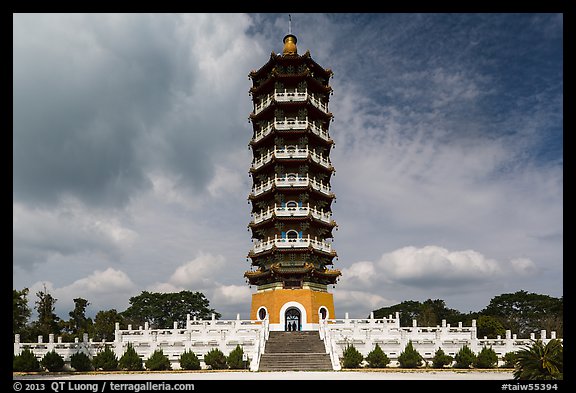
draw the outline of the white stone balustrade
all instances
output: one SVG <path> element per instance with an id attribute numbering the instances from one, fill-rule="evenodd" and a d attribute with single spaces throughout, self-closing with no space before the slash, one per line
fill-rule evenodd
<path id="1" fill-rule="evenodd" d="M 272 189 L 273 186 L 280 187 L 307 187 L 309 186 L 318 191 L 328 196 L 332 197 L 335 195 L 331 192 L 331 188 L 328 183 L 324 183 L 308 176 L 287 176 L 281 177 L 276 176 L 273 178 L 269 178 L 265 181 L 253 186 L 251 192 L 251 196 L 255 197 Z"/>
<path id="2" fill-rule="evenodd" d="M 315 162 L 326 168 L 333 171 L 333 167 L 329 159 L 317 153 L 315 149 L 309 150 L 307 146 L 304 148 L 299 148 L 284 146 L 283 148 L 275 147 L 275 150 L 270 150 L 253 161 L 251 166 L 252 170 L 256 170 L 270 162 L 274 159 L 305 159 L 310 158 Z"/>
<path id="3" fill-rule="evenodd" d="M 299 238 L 278 238 L 275 234 L 275 238 L 262 241 L 256 242 L 250 251 L 254 254 L 270 250 L 274 247 L 281 248 L 306 248 L 311 247 L 317 250 L 329 253 L 333 253 L 331 243 L 315 238 L 311 238 L 310 236 Z"/>
<path id="4" fill-rule="evenodd" d="M 279 89 L 275 89 L 274 93 L 268 94 L 260 98 L 259 102 L 254 105 L 254 115 L 258 114 L 270 106 L 273 101 L 280 102 L 303 102 L 308 100 L 316 107 L 325 113 L 329 115 L 328 105 L 320 100 L 318 96 L 312 93 L 308 93 L 307 90 L 303 91 L 299 91 L 286 89 L 281 90 Z"/>
<path id="5" fill-rule="evenodd" d="M 157 349 L 161 349 L 170 360 L 174 369 L 180 369 L 178 358 L 185 350 L 192 350 L 199 358 L 204 369 L 203 356 L 213 348 L 219 348 L 226 356 L 239 344 L 250 359 L 250 371 L 257 371 L 269 332 L 269 324 L 267 319 L 263 321 L 240 320 L 239 314 L 235 320 L 199 320 L 188 317 L 184 328 L 179 328 L 177 323 L 170 329 L 150 329 L 148 324 L 135 330 L 130 326 L 125 330 L 121 330 L 118 323 L 115 327 L 114 341 L 95 342 L 85 334 L 80 342 L 77 337 L 74 343 L 63 343 L 61 336 L 56 340 L 52 333 L 46 343 L 40 335 L 37 343 L 23 343 L 17 333 L 14 338 L 14 355 L 19 355 L 23 349 L 30 349 L 40 361 L 46 353 L 53 350 L 64 358 L 68 369 L 71 355 L 82 352 L 92 357 L 107 347 L 111 347 L 119 359 L 125 351 L 129 342 L 145 361 Z M 326 351 L 330 356 L 334 370 L 339 370 L 343 352 L 350 343 L 364 356 L 368 356 L 377 343 L 391 360 L 390 367 L 399 366 L 398 357 L 410 341 L 427 362 L 431 361 L 436 350 L 440 348 L 448 355 L 453 356 L 466 344 L 476 355 L 485 347 L 491 347 L 497 353 L 500 365 L 504 354 L 529 347 L 537 335 L 532 333 L 530 339 L 519 339 L 507 329 L 504 339 L 500 336 L 495 339 L 477 338 L 476 321 L 472 320 L 472 326 L 464 327 L 460 322 L 457 327 L 452 327 L 443 320 L 441 326 L 429 327 L 419 327 L 414 320 L 411 327 L 400 327 L 399 314 L 376 320 L 373 314 L 368 319 L 350 319 L 347 312 L 344 319 L 334 319 L 322 320 L 318 326 L 320 337 L 324 342 Z M 545 344 L 557 336 L 553 331 L 548 338 L 545 330 L 541 330 L 538 338 Z"/>
<path id="6" fill-rule="evenodd" d="M 303 120 L 285 117 L 283 121 L 277 119 L 273 122 L 268 122 L 262 126 L 259 130 L 256 131 L 253 140 L 254 144 L 269 134 L 275 129 L 279 131 L 300 130 L 304 130 L 308 128 L 315 134 L 319 136 L 327 142 L 333 142 L 329 136 L 328 132 L 314 122 L 309 122 L 307 117 Z"/>
<path id="7" fill-rule="evenodd" d="M 319 210 L 313 207 L 311 208 L 309 203 L 305 206 L 293 207 L 279 206 L 275 204 L 274 207 L 270 207 L 266 210 L 262 210 L 258 213 L 253 213 L 252 216 L 251 224 L 257 224 L 267 220 L 275 216 L 278 217 L 305 217 L 310 215 L 317 220 L 330 224 L 335 224 L 331 217 L 332 217 L 332 213 L 328 211 L 326 213 L 323 209 Z"/>

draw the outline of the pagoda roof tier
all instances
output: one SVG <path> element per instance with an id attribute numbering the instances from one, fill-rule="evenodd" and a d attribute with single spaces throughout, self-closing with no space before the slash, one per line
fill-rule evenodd
<path id="1" fill-rule="evenodd" d="M 330 94 L 334 91 L 330 85 L 325 85 L 317 79 L 312 76 L 307 69 L 304 73 L 288 74 L 272 74 L 265 80 L 256 86 L 252 86 L 249 90 L 249 94 L 254 95 L 260 94 L 268 89 L 273 89 L 274 85 L 273 82 L 277 81 L 281 82 L 284 81 L 291 82 L 295 80 L 298 81 L 305 81 L 310 84 L 312 90 L 318 90 L 322 91 L 327 94 Z"/>
<path id="2" fill-rule="evenodd" d="M 302 265 L 292 266 L 284 266 L 280 263 L 276 263 L 270 266 L 270 269 L 264 270 L 260 269 L 255 271 L 246 271 L 244 275 L 252 285 L 257 285 L 267 279 L 279 279 L 297 277 L 301 279 L 314 282 L 318 279 L 326 283 L 334 284 L 341 274 L 341 271 L 337 269 L 318 269 L 311 263 L 307 262 Z"/>
<path id="3" fill-rule="evenodd" d="M 273 70 L 274 66 L 278 64 L 283 65 L 291 65 L 300 63 L 304 63 L 310 68 L 311 72 L 320 74 L 328 80 L 329 78 L 333 76 L 333 71 L 330 69 L 326 69 L 321 66 L 314 60 L 312 58 L 309 51 L 306 51 L 306 53 L 302 55 L 290 56 L 283 56 L 272 52 L 267 63 L 266 63 L 257 70 L 252 70 L 247 76 L 255 82 L 258 78 L 264 77 Z"/>
<path id="4" fill-rule="evenodd" d="M 308 119 L 308 117 L 303 119 L 289 118 L 285 117 L 284 119 L 274 119 L 263 124 L 260 129 L 256 129 L 257 125 L 254 123 L 254 135 L 249 145 L 253 146 L 266 139 L 269 135 L 274 135 L 278 136 L 283 134 L 300 133 L 309 133 L 314 135 L 326 144 L 335 145 L 328 132 L 322 128 L 315 122 Z"/>

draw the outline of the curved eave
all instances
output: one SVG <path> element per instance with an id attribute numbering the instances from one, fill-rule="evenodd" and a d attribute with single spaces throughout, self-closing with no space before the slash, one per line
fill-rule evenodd
<path id="1" fill-rule="evenodd" d="M 278 216 L 274 215 L 267 219 L 257 223 L 249 223 L 248 228 L 255 230 L 261 227 L 265 227 L 278 221 L 286 222 L 295 221 L 308 221 L 323 227 L 328 227 L 330 231 L 330 235 L 333 228 L 337 226 L 335 220 L 331 220 L 330 224 L 314 217 L 310 214 L 306 216 Z M 331 238 L 333 236 L 326 236 L 327 238 Z"/>
<path id="2" fill-rule="evenodd" d="M 267 79 L 261 83 L 257 86 L 252 86 L 248 91 L 250 95 L 254 96 L 254 95 L 263 93 L 268 88 L 273 91 L 273 86 L 272 82 L 277 81 L 292 79 L 300 80 L 303 79 L 313 84 L 312 88 L 322 90 L 326 94 L 331 94 L 333 91 L 332 86 L 323 84 L 312 76 L 308 70 L 306 72 L 294 74 L 279 74 L 279 73 L 272 75 Z"/>
<path id="3" fill-rule="evenodd" d="M 310 52 L 306 51 L 302 56 L 297 54 L 288 56 L 274 53 L 272 50 L 269 60 L 262 66 L 257 70 L 253 70 L 249 73 L 249 77 L 257 76 L 266 70 L 267 67 L 271 66 L 271 64 L 276 63 L 280 64 L 285 63 L 293 63 L 297 60 L 304 61 L 307 65 L 311 65 L 313 69 L 312 71 L 322 73 L 325 78 L 329 78 L 333 76 L 333 70 L 323 67 L 314 60 L 311 56 Z"/>
<path id="4" fill-rule="evenodd" d="M 253 79 L 258 76 L 267 71 L 268 68 L 272 69 L 272 65 L 279 59 L 283 56 L 275 54 L 272 50 L 269 60 L 257 70 L 252 70 L 248 75 L 249 78 Z"/>

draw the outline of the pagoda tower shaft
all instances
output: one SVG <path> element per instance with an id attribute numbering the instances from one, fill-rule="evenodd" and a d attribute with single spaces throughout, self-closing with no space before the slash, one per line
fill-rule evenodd
<path id="1" fill-rule="evenodd" d="M 254 154 L 250 169 L 253 185 L 249 197 L 252 207 L 251 220 L 248 226 L 252 232 L 253 246 L 248 255 L 252 268 L 244 274 L 249 284 L 258 287 L 252 298 L 251 319 L 256 320 L 268 319 L 272 330 L 316 330 L 320 319 L 335 318 L 333 295 L 328 292 L 328 285 L 334 285 L 341 274 L 339 270 L 329 268 L 337 255 L 332 246 L 333 231 L 337 226 L 332 217 L 332 203 L 335 198 L 330 183 L 334 170 L 329 155 L 334 143 L 329 134 L 329 125 L 333 116 L 327 107 L 332 89 L 328 83 L 333 71 L 321 67 L 310 56 L 308 51 L 303 55 L 298 55 L 295 36 L 289 33 L 284 39 L 283 55 L 271 54 L 270 60 L 257 71 L 253 71 L 248 75 L 252 81 L 251 94 L 254 108 L 249 117 L 254 129 L 249 146 Z"/>

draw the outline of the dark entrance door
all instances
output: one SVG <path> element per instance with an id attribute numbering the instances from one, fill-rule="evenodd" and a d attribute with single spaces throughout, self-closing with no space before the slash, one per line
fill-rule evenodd
<path id="1" fill-rule="evenodd" d="M 297 308 L 291 307 L 286 311 L 285 316 L 285 331 L 301 331 L 301 312 Z"/>

